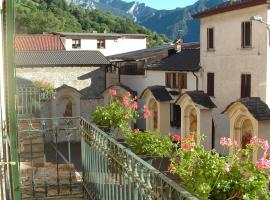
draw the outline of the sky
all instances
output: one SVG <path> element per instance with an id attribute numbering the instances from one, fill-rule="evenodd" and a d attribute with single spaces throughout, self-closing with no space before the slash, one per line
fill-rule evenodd
<path id="1" fill-rule="evenodd" d="M 144 3 L 148 6 L 157 9 L 173 9 L 177 7 L 184 7 L 192 4 L 196 2 L 198 0 L 135 0 L 142 3 Z M 135 1 L 133 0 L 126 0 L 124 1 L 130 2 Z"/>

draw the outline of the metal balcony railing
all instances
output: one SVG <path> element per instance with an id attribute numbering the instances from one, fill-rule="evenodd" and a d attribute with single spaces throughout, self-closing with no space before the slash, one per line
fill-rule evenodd
<path id="1" fill-rule="evenodd" d="M 41 199 L 52 198 L 57 199 L 64 197 L 76 199 L 109 200 L 141 200 L 145 199 L 178 200 L 198 200 L 179 185 L 143 160 L 117 141 L 94 125 L 79 117 L 76 118 L 18 119 L 18 127 L 20 143 L 20 160 L 22 195 L 23 199 Z"/>
<path id="2" fill-rule="evenodd" d="M 80 123 L 81 127 L 82 145 L 83 186 L 87 196 L 92 199 L 133 200 L 149 199 L 176 200 L 181 200 L 185 199 L 190 200 L 197 200 L 197 198 L 192 195 L 176 183 L 164 175 L 132 152 L 126 147 L 122 145 L 94 125 L 89 123 L 81 118 Z"/>

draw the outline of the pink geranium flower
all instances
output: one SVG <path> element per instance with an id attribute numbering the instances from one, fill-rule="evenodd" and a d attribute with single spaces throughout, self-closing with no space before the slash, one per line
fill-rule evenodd
<path id="1" fill-rule="evenodd" d="M 138 108 L 138 103 L 135 101 L 134 101 L 131 106 L 131 107 L 133 110 L 137 110 Z"/>
<path id="2" fill-rule="evenodd" d="M 149 117 L 151 114 L 147 107 L 145 106 L 143 107 L 143 111 L 144 117 L 145 119 Z"/>
<path id="3" fill-rule="evenodd" d="M 220 144 L 223 146 L 230 147 L 238 145 L 237 144 L 237 142 L 232 140 L 231 138 L 226 138 L 224 137 L 220 139 Z"/>
<path id="4" fill-rule="evenodd" d="M 116 96 L 117 94 L 116 90 L 110 89 L 109 92 L 111 95 L 112 96 Z"/>
<path id="5" fill-rule="evenodd" d="M 123 104 L 127 107 L 129 104 L 129 99 L 126 95 L 123 99 Z"/>
<path id="6" fill-rule="evenodd" d="M 270 160 L 263 158 L 258 161 L 256 163 L 257 168 L 261 170 L 269 169 L 270 167 Z"/>

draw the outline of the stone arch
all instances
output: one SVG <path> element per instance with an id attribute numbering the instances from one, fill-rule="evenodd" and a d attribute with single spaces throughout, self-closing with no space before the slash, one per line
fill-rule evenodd
<path id="1" fill-rule="evenodd" d="M 153 98 L 151 98 L 148 105 L 149 111 L 150 109 L 151 114 L 148 120 L 149 120 L 149 128 L 150 130 L 154 130 L 158 129 L 158 106 L 156 100 Z"/>

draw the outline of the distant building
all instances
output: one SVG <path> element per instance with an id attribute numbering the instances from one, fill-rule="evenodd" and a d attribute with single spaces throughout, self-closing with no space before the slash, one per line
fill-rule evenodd
<path id="1" fill-rule="evenodd" d="M 24 35 L 16 35 L 15 40 L 15 47 L 16 51 L 61 51 L 65 50 L 64 44 L 63 44 L 59 35 L 45 34 L 26 34 Z"/>
<path id="2" fill-rule="evenodd" d="M 147 35 L 141 34 L 130 34 L 108 33 L 75 33 L 61 32 L 57 32 L 52 34 L 60 36 L 63 43 L 67 51 L 74 50 L 96 50 L 100 51 L 103 55 L 107 56 L 138 50 L 147 48 Z"/>

